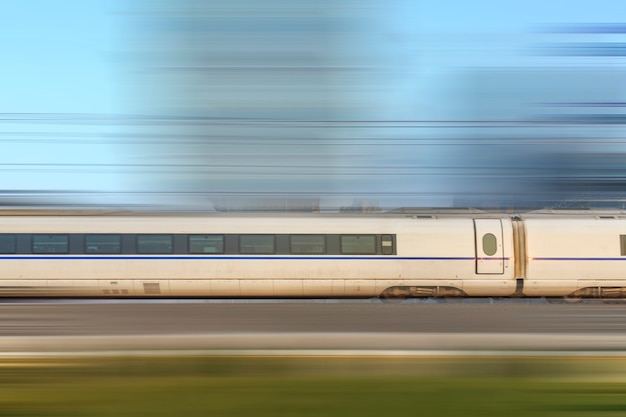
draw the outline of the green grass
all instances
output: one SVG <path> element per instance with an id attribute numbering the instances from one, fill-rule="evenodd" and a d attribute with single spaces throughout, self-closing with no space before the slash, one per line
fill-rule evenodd
<path id="1" fill-rule="evenodd" d="M 168 358 L 141 358 L 41 360 L 0 360 L 0 416 L 311 416 L 482 416 L 626 416 L 626 362 L 620 359 L 522 359 L 404 358 L 388 359 L 366 358 L 301 358 L 172 357 Z"/>

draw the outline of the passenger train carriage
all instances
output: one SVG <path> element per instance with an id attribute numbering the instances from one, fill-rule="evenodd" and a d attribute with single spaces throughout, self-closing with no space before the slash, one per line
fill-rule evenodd
<path id="1" fill-rule="evenodd" d="M 304 297 L 312 298 L 371 297 L 395 298 L 416 297 L 562 297 L 572 300 L 588 297 L 621 298 L 626 297 L 626 212 L 599 212 L 535 213 L 516 215 L 480 213 L 476 211 L 396 213 L 368 215 L 326 214 L 205 214 L 201 215 L 100 213 L 94 212 L 6 212 L 0 212 L 0 296 L 165 297 Z"/>

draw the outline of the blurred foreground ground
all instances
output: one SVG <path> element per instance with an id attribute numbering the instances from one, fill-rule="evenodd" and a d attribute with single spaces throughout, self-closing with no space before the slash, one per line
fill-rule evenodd
<path id="1" fill-rule="evenodd" d="M 370 358 L 164 357 L 120 357 L 104 359 L 76 359 L 0 360 L 0 415 L 5 416 L 209 416 L 373 416 L 396 415 L 445 416 L 604 416 L 623 415 L 626 409 L 626 363 L 624 359 L 489 358 L 475 359 L 458 357 L 436 358 Z"/>
<path id="2" fill-rule="evenodd" d="M 280 354 L 370 355 L 441 354 L 464 352 L 479 355 L 517 352 L 532 356 L 549 353 L 553 355 L 626 355 L 626 311 L 622 304 L 602 304 L 552 305 L 541 299 L 515 300 L 464 300 L 449 304 L 429 303 L 385 304 L 377 300 L 213 300 L 4 300 L 0 307 L 0 357 L 91 356 L 107 356 L 124 354 L 178 352 L 189 355 Z"/>
<path id="3" fill-rule="evenodd" d="M 578 305 L 552 305 L 540 300 L 517 301 L 447 304 L 426 303 L 383 304 L 376 300 L 346 300 L 333 302 L 262 300 L 5 300 L 0 306 L 0 416 L 326 416 L 375 416 L 400 415 L 441 416 L 614 416 L 626 414 L 626 337 L 623 305 L 586 304 Z"/>

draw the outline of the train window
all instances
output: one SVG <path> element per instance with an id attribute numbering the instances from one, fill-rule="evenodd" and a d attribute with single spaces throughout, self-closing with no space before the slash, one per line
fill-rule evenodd
<path id="1" fill-rule="evenodd" d="M 326 235 L 290 235 L 290 253 L 295 254 L 326 254 Z"/>
<path id="2" fill-rule="evenodd" d="M 16 234 L 0 234 L 0 253 L 5 254 L 11 254 L 16 253 Z"/>
<path id="3" fill-rule="evenodd" d="M 165 254 L 173 252 L 173 239 L 172 235 L 156 234 L 147 234 L 145 235 L 137 235 L 137 252 L 140 254 Z"/>
<path id="4" fill-rule="evenodd" d="M 37 254 L 65 254 L 69 252 L 69 236 L 65 234 L 51 234 L 47 235 L 41 234 L 32 235 L 32 253 Z"/>
<path id="5" fill-rule="evenodd" d="M 270 254 L 275 253 L 275 235 L 240 235 L 240 253 L 249 254 Z"/>
<path id="6" fill-rule="evenodd" d="M 189 235 L 189 253 L 196 254 L 204 254 L 202 253 L 212 254 L 210 253 L 219 254 L 224 253 L 224 235 Z"/>
<path id="7" fill-rule="evenodd" d="M 376 254 L 376 235 L 341 235 L 341 254 Z"/>
<path id="8" fill-rule="evenodd" d="M 493 256 L 497 251 L 497 240 L 496 236 L 490 233 L 488 233 L 484 235 L 482 239 L 483 251 L 487 256 Z"/>
<path id="9" fill-rule="evenodd" d="M 381 238 L 381 251 L 383 255 L 389 255 L 393 254 L 393 240 L 391 235 L 382 235 Z"/>
<path id="10" fill-rule="evenodd" d="M 622 256 L 626 256 L 626 235 L 620 235 L 621 257 Z"/>
<path id="11" fill-rule="evenodd" d="M 121 253 L 121 235 L 109 234 L 95 234 L 91 235 L 85 235 L 85 253 L 108 254 L 116 254 Z"/>

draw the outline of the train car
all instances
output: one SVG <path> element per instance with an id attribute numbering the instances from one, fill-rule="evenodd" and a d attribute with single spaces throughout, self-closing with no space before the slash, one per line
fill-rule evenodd
<path id="1" fill-rule="evenodd" d="M 536 213 L 520 215 L 494 214 L 468 211 L 451 211 L 349 215 L 345 214 L 189 214 L 70 212 L 0 212 L 0 296 L 57 297 L 230 297 L 305 298 L 380 297 L 387 299 L 411 297 L 564 297 L 569 300 L 591 297 L 624 298 L 626 292 L 626 240 L 626 216 L 622 213 Z"/>
<path id="2" fill-rule="evenodd" d="M 603 212 L 557 211 L 546 210 L 538 213 L 533 213 L 522 216 L 525 230 L 524 283 L 524 294 L 528 296 L 565 297 L 565 301 L 578 301 L 584 298 L 621 299 L 626 297 L 626 212 Z"/>

